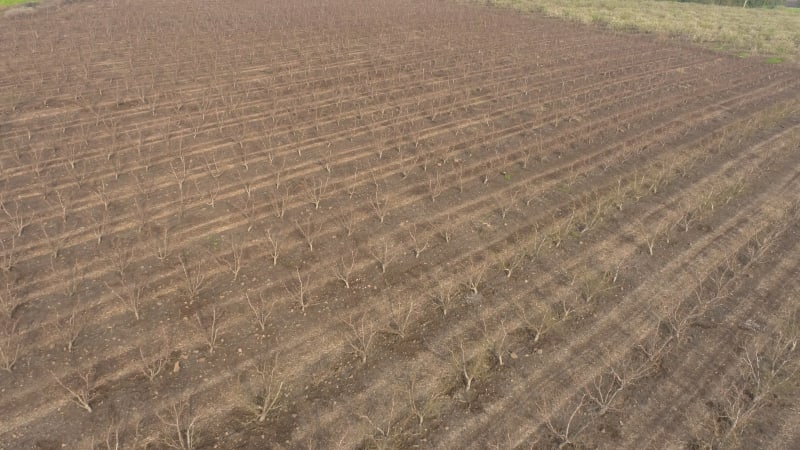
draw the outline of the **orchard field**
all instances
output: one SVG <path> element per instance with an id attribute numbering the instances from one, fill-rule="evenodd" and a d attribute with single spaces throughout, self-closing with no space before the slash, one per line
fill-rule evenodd
<path id="1" fill-rule="evenodd" d="M 409 0 L 239 1 L 88 0 L 0 19 L 0 449 L 234 448 L 800 448 L 800 326 L 800 72 L 796 66 L 732 57 L 651 35 L 629 34 L 477 5 Z"/>

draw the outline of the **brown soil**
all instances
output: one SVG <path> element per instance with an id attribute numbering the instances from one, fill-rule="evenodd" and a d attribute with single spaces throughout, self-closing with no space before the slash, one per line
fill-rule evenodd
<path id="1" fill-rule="evenodd" d="M 660 40 L 457 3 L 402 0 L 159 2 L 76 2 L 1 21 L 0 36 L 0 180 L 2 184 L 0 354 L 0 448 L 533 448 L 799 447 L 798 329 L 800 288 L 800 73 L 792 66 L 770 66 Z"/>

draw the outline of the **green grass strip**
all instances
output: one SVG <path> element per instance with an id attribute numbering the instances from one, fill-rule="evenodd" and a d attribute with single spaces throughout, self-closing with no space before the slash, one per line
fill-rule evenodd
<path id="1" fill-rule="evenodd" d="M 36 3 L 36 0 L 0 0 L 0 8 L 8 7 L 27 3 Z"/>

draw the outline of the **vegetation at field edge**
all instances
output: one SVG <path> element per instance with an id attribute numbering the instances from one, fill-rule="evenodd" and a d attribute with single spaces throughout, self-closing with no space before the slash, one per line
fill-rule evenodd
<path id="1" fill-rule="evenodd" d="M 8 7 L 17 5 L 21 4 L 32 3 L 37 3 L 37 0 L 0 0 L 0 8 Z"/>
<path id="2" fill-rule="evenodd" d="M 640 1 L 620 0 L 578 0 L 567 2 L 555 0 L 491 0 L 495 5 L 528 11 L 537 11 L 547 15 L 575 20 L 584 23 L 602 24 L 615 29 L 633 30 L 656 33 L 669 36 L 681 36 L 718 50 L 753 55 L 773 56 L 796 62 L 800 60 L 800 13 L 790 8 L 781 7 L 771 8 L 739 8 L 693 3 L 645 0 Z"/>

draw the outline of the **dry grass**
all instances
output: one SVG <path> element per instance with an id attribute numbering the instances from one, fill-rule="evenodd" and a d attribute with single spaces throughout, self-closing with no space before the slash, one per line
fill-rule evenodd
<path id="1" fill-rule="evenodd" d="M 527 11 L 537 11 L 550 16 L 566 18 L 584 23 L 602 24 L 617 29 L 626 29 L 656 33 L 669 36 L 681 36 L 715 49 L 736 53 L 742 56 L 751 55 L 770 56 L 768 63 L 776 63 L 783 60 L 800 61 L 800 9 L 784 8 L 743 8 L 665 1 L 639 0 L 573 0 L 566 2 L 559 0 L 491 0 L 492 4 Z"/>

